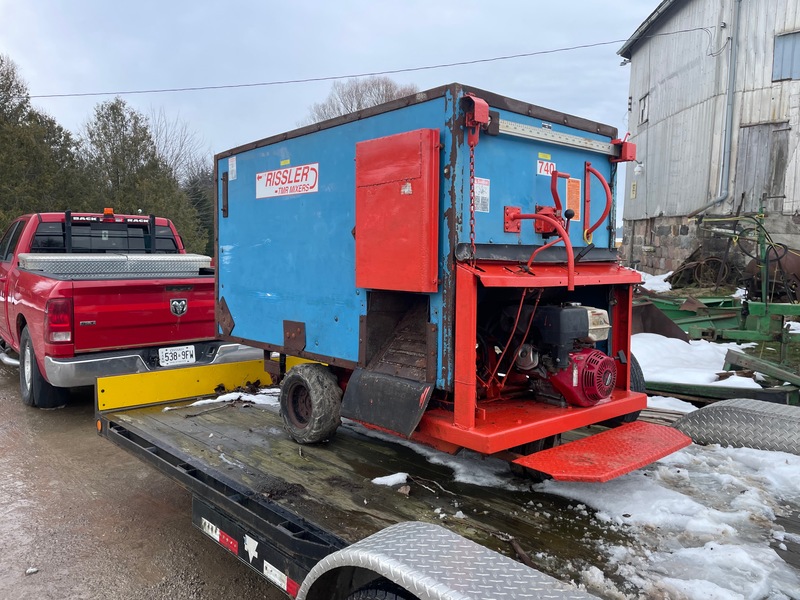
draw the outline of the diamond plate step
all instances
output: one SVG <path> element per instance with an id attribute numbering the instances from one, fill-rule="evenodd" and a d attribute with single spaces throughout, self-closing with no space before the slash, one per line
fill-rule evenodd
<path id="1" fill-rule="evenodd" d="M 563 481 L 604 482 L 647 465 L 690 444 L 691 438 L 677 430 L 666 426 L 643 422 L 634 422 L 547 450 L 542 451 L 514 460 L 515 464 L 551 475 L 553 479 Z"/>
<path id="2" fill-rule="evenodd" d="M 734 399 L 717 402 L 687 414 L 676 421 L 672 426 L 691 437 L 695 442 L 703 444 L 718 444 L 774 451 L 780 451 L 800 455 L 800 407 L 772 403 L 749 399 Z"/>

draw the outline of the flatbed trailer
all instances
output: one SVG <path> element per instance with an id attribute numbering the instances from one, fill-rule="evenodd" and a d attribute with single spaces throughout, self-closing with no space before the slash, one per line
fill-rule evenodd
<path id="1" fill-rule="evenodd" d="M 221 339 L 263 349 L 265 360 L 235 367 L 184 369 L 97 382 L 99 432 L 186 486 L 192 492 L 194 525 L 293 597 L 402 600 L 444 598 L 586 598 L 592 596 L 543 572 L 573 581 L 597 561 L 592 536 L 607 541 L 590 518 L 534 491 L 510 470 L 567 481 L 604 482 L 644 466 L 691 443 L 677 430 L 635 420 L 646 404 L 641 371 L 630 351 L 631 292 L 641 276 L 619 264 L 612 237 L 615 165 L 635 159 L 635 149 L 611 127 L 453 83 L 360 112 L 248 144 L 216 155 L 217 321 Z M 281 382 L 280 407 L 186 408 L 164 412 L 158 403 L 207 394 L 224 382 L 227 388 L 273 377 Z M 432 466 L 427 457 L 450 461 L 455 453 L 476 457 L 466 471 L 496 460 L 501 467 L 486 486 L 458 484 L 446 468 Z M 374 484 L 372 478 L 399 473 L 412 477 L 407 493 Z M 315 363 L 293 368 L 287 354 Z M 563 444 L 578 429 L 595 434 Z"/>
<path id="2" fill-rule="evenodd" d="M 223 383 L 230 389 L 247 381 L 270 381 L 260 361 L 98 379 L 97 389 L 97 425 L 99 434 L 161 471 L 191 492 L 193 525 L 292 598 L 373 598 L 361 588 L 397 584 L 388 598 L 594 598 L 590 594 L 541 572 L 558 572 L 556 556 L 567 551 L 574 566 L 594 560 L 589 539 L 603 535 L 587 516 L 584 522 L 559 499 L 533 494 L 523 479 L 502 472 L 508 486 L 482 486 L 455 482 L 450 468 L 434 463 L 393 437 L 381 438 L 356 424 L 345 425 L 328 445 L 299 447 L 284 430 L 278 407 L 238 401 L 192 407 L 193 402 Z M 409 493 L 372 483 L 372 478 L 400 472 L 409 473 Z M 579 573 L 559 571 L 559 577 L 577 577 Z"/>

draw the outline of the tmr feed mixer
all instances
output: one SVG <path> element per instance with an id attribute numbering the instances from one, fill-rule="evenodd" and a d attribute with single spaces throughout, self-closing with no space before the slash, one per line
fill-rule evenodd
<path id="1" fill-rule="evenodd" d="M 615 128 L 454 83 L 356 113 L 248 144 L 217 155 L 218 321 L 223 337 L 263 348 L 267 357 L 273 352 L 313 360 L 285 372 L 285 361 L 265 361 L 282 380 L 281 409 L 287 430 L 298 443 L 315 443 L 332 437 L 342 417 L 453 453 L 463 448 L 505 458 L 522 469 L 562 480 L 605 481 L 647 464 L 688 444 L 690 439 L 671 428 L 635 421 L 646 402 L 640 369 L 630 353 L 632 291 L 640 276 L 618 264 L 613 238 L 613 181 L 617 163 L 635 159 L 635 146 L 618 138 Z M 612 427 L 562 445 L 560 434 L 597 423 Z"/>

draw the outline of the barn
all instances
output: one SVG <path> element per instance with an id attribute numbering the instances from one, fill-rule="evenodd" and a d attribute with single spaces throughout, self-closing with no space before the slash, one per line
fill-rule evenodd
<path id="1" fill-rule="evenodd" d="M 637 146 L 637 162 L 628 163 L 624 193 L 622 259 L 652 273 L 662 273 L 713 256 L 733 265 L 747 260 L 732 232 L 758 229 L 756 215 L 764 214 L 764 229 L 775 243 L 800 249 L 800 3 L 796 0 L 663 0 L 617 52 L 630 69 L 629 124 L 631 139 Z"/>

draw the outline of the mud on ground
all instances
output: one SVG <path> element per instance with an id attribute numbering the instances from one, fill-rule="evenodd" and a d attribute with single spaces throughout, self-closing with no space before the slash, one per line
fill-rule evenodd
<path id="1" fill-rule="evenodd" d="M 191 495 L 147 465 L 98 436 L 94 426 L 92 388 L 74 392 L 67 407 L 44 412 L 24 406 L 19 398 L 17 369 L 0 366 L 0 568 L 0 600 L 124 599 L 169 600 L 262 598 L 273 600 L 286 597 L 191 526 Z M 28 569 L 38 570 L 26 576 Z"/>

